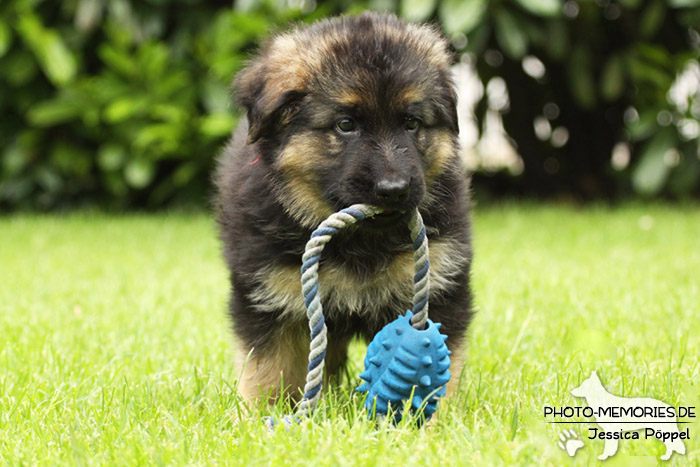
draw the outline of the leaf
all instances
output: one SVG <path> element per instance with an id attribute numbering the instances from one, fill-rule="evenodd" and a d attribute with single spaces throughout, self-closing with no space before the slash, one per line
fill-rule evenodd
<path id="1" fill-rule="evenodd" d="M 483 53 L 488 43 L 489 38 L 491 30 L 490 26 L 486 21 L 473 30 L 468 37 L 468 42 L 465 51 L 474 53 L 479 54 Z"/>
<path id="2" fill-rule="evenodd" d="M 145 187 L 152 181 L 155 174 L 155 170 L 154 166 L 151 162 L 141 159 L 134 159 L 127 164 L 124 171 L 124 176 L 127 183 L 133 188 L 140 189 Z"/>
<path id="3" fill-rule="evenodd" d="M 167 200 L 169 198 L 175 194 L 177 188 L 174 183 L 172 178 L 166 178 L 159 183 L 153 188 L 150 190 L 150 194 L 148 198 L 148 205 L 152 206 L 156 206 L 163 205 Z"/>
<path id="4" fill-rule="evenodd" d="M 11 179 L 16 178 L 30 163 L 32 159 L 26 148 L 22 145 L 15 141 L 3 150 L 0 160 L 0 166 L 3 172 L 3 176 L 8 177 Z"/>
<path id="5" fill-rule="evenodd" d="M 658 130 L 657 116 L 658 110 L 654 109 L 647 109 L 639 116 L 638 120 L 630 124 L 628 128 L 630 135 L 632 141 L 639 141 L 645 139 Z"/>
<path id="6" fill-rule="evenodd" d="M 658 194 L 664 186 L 671 168 L 665 163 L 664 158 L 665 152 L 674 147 L 676 140 L 674 131 L 669 128 L 657 133 L 646 146 L 642 152 L 639 162 L 632 171 L 632 185 L 637 193 L 647 196 L 652 196 Z"/>
<path id="7" fill-rule="evenodd" d="M 506 55 L 514 59 L 518 59 L 522 58 L 527 50 L 528 39 L 524 32 L 524 29 L 515 16 L 504 9 L 500 9 L 496 11 L 495 18 L 496 25 L 495 34 L 499 44 Z"/>
<path id="8" fill-rule="evenodd" d="M 569 65 L 568 69 L 570 86 L 574 97 L 578 104 L 585 109 L 590 109 L 594 107 L 596 102 L 596 97 L 594 81 L 589 51 L 583 46 L 577 46 L 574 50 L 569 61 Z"/>
<path id="9" fill-rule="evenodd" d="M 400 6 L 400 16 L 409 21 L 419 22 L 420 21 L 424 21 L 428 19 L 434 11 L 437 4 L 437 0 L 402 0 Z"/>
<path id="10" fill-rule="evenodd" d="M 42 69 L 49 79 L 56 85 L 62 86 L 72 81 L 77 72 L 77 63 L 75 57 L 63 42 L 59 34 L 55 31 L 44 27 L 35 15 L 27 13 L 21 16 L 17 28 L 24 41 L 34 54 Z"/>
<path id="11" fill-rule="evenodd" d="M 673 67 L 673 61 L 672 57 L 669 53 L 669 51 L 663 44 L 638 43 L 635 49 L 639 55 L 651 63 L 668 68 Z"/>
<path id="12" fill-rule="evenodd" d="M 681 8 L 700 7 L 700 0 L 670 0 L 669 3 L 672 8 Z"/>
<path id="13" fill-rule="evenodd" d="M 672 169 L 669 175 L 669 188 L 676 196 L 681 197 L 689 195 L 698 184 L 700 180 L 700 161 L 697 157 L 693 157 L 694 149 L 691 145 L 687 145 L 688 147 L 682 151 L 683 156 L 681 157 L 680 164 Z"/>
<path id="14" fill-rule="evenodd" d="M 64 141 L 60 141 L 52 146 L 50 154 L 50 160 L 53 166 L 59 169 L 62 174 L 69 176 L 86 177 L 89 173 L 92 166 L 92 154 L 83 147 Z"/>
<path id="15" fill-rule="evenodd" d="M 143 114 L 146 109 L 146 102 L 142 99 L 128 97 L 130 98 L 122 98 L 114 101 L 105 109 L 104 116 L 105 120 L 111 123 L 118 123 Z"/>
<path id="16" fill-rule="evenodd" d="M 0 200 L 19 205 L 29 197 L 33 191 L 34 187 L 33 177 L 27 176 L 20 176 L 8 179 L 0 180 Z"/>
<path id="17" fill-rule="evenodd" d="M 619 0 L 619 3 L 626 8 L 631 9 L 636 9 L 641 4 L 642 0 Z"/>
<path id="18" fill-rule="evenodd" d="M 37 75 L 38 71 L 35 59 L 27 50 L 22 47 L 17 50 L 11 50 L 3 59 L 3 65 L 2 74 L 5 81 L 13 87 L 19 87 L 28 83 Z"/>
<path id="19" fill-rule="evenodd" d="M 547 35 L 547 31 L 539 22 L 523 21 L 522 26 L 523 33 L 527 36 L 532 48 L 536 47 L 541 48 L 547 46 L 549 41 L 553 39 Z"/>
<path id="20" fill-rule="evenodd" d="M 231 98 L 230 88 L 218 80 L 211 79 L 207 79 L 203 84 L 199 94 L 205 108 L 209 113 L 222 112 L 230 108 Z"/>
<path id="21" fill-rule="evenodd" d="M 117 47 L 111 44 L 103 44 L 98 47 L 98 53 L 100 58 L 108 67 L 121 74 L 128 77 L 135 75 L 138 69 L 138 65 L 136 61 L 128 52 Z"/>
<path id="22" fill-rule="evenodd" d="M 122 175 L 112 172 L 103 173 L 101 178 L 102 182 L 105 187 L 113 196 L 113 198 L 118 200 L 124 197 L 128 192 L 128 187 Z"/>
<path id="23" fill-rule="evenodd" d="M 443 0 L 440 4 L 438 13 L 446 33 L 451 34 L 459 32 L 467 34 L 476 26 L 481 22 L 488 5 L 488 0 Z"/>
<path id="24" fill-rule="evenodd" d="M 189 162 L 183 164 L 176 170 L 172 176 L 172 181 L 175 186 L 183 186 L 190 182 L 197 174 L 198 166 L 193 162 Z"/>
<path id="25" fill-rule="evenodd" d="M 565 57 L 569 49 L 569 35 L 570 31 L 565 21 L 559 20 L 548 21 L 547 28 L 547 35 L 548 39 L 546 45 L 550 55 L 555 59 L 560 60 Z"/>
<path id="26" fill-rule="evenodd" d="M 113 171 L 122 167 L 126 158 L 126 151 L 124 147 L 113 143 L 106 143 L 99 148 L 97 160 L 100 168 L 105 171 Z"/>
<path id="27" fill-rule="evenodd" d="M 78 0 L 78 4 L 76 9 L 74 22 L 76 29 L 84 33 L 88 33 L 94 30 L 99 24 L 102 18 L 105 1 L 101 0 Z"/>
<path id="28" fill-rule="evenodd" d="M 660 0 L 655 0 L 645 9 L 639 22 L 639 30 L 642 37 L 649 38 L 656 34 L 664 19 L 666 11 L 665 3 Z"/>
<path id="29" fill-rule="evenodd" d="M 563 6 L 561 0 L 516 0 L 523 8 L 536 15 L 546 17 L 554 17 L 560 15 Z"/>
<path id="30" fill-rule="evenodd" d="M 64 185 L 64 181 L 62 178 L 52 166 L 48 165 L 42 165 L 34 172 L 35 180 L 42 190 L 51 194 L 59 192 Z"/>
<path id="31" fill-rule="evenodd" d="M 609 101 L 612 101 L 618 98 L 624 90 L 624 86 L 625 82 L 624 77 L 624 70 L 623 61 L 619 56 L 613 55 L 606 63 L 601 75 L 601 93 L 603 98 Z"/>
<path id="32" fill-rule="evenodd" d="M 201 119 L 200 126 L 200 131 L 203 135 L 214 138 L 226 136 L 230 134 L 235 126 L 236 120 L 233 116 L 227 113 L 217 113 L 215 114 L 207 115 Z"/>
<path id="33" fill-rule="evenodd" d="M 144 125 L 140 128 L 136 137 L 133 141 L 134 146 L 146 152 L 152 157 L 162 157 L 167 154 L 171 154 L 175 153 L 182 148 L 182 138 L 186 134 L 182 125 L 164 123 Z"/>
<path id="34" fill-rule="evenodd" d="M 4 56 L 9 49 L 11 44 L 12 36 L 11 31 L 9 27 L 5 21 L 0 18 L 0 57 Z"/>
<path id="35" fill-rule="evenodd" d="M 28 112 L 27 117 L 30 123 L 39 127 L 48 127 L 74 120 L 80 116 L 82 112 L 80 106 L 75 105 L 73 101 L 60 97 L 35 104 Z"/>
<path id="36" fill-rule="evenodd" d="M 150 109 L 149 115 L 155 120 L 160 120 L 166 122 L 176 123 L 185 122 L 189 116 L 187 109 L 176 105 L 168 104 L 155 104 Z"/>
<path id="37" fill-rule="evenodd" d="M 168 66 L 169 54 L 170 53 L 167 47 L 164 43 L 145 43 L 138 49 L 137 56 L 137 60 L 140 74 L 145 77 L 155 82 L 162 80 L 165 74 Z"/>
<path id="38" fill-rule="evenodd" d="M 674 76 L 665 69 L 647 61 L 637 55 L 628 55 L 625 60 L 627 67 L 627 72 L 635 84 L 644 83 L 649 83 L 658 89 L 666 90 L 671 86 Z"/>

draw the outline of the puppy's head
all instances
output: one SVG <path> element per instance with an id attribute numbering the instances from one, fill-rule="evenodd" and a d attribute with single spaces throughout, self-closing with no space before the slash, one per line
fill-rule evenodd
<path id="1" fill-rule="evenodd" d="M 434 29 L 427 26 L 403 23 L 394 16 L 367 13 L 360 16 L 335 18 L 273 37 L 258 56 L 237 77 L 235 87 L 239 102 L 247 111 L 249 125 L 248 144 L 254 144 L 275 178 L 276 194 L 289 213 L 307 227 L 315 226 L 333 212 L 355 203 L 368 203 L 383 207 L 386 211 L 374 221 L 377 226 L 390 225 L 429 198 L 433 183 L 458 160 L 456 98 L 450 76 L 450 57 L 446 43 Z"/>

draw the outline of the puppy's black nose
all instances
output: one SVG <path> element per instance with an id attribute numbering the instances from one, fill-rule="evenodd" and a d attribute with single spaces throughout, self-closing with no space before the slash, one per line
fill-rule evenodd
<path id="1" fill-rule="evenodd" d="M 378 200 L 383 204 L 397 205 L 405 202 L 409 194 L 409 180 L 403 179 L 381 179 L 376 185 L 375 189 Z"/>

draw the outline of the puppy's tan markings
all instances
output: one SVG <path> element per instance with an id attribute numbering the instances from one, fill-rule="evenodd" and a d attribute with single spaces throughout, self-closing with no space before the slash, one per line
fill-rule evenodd
<path id="1" fill-rule="evenodd" d="M 300 400 L 305 382 L 309 348 L 308 329 L 305 322 L 284 331 L 271 341 L 264 351 L 257 353 L 239 343 L 237 347 L 237 368 L 242 371 L 239 382 L 238 390 L 245 402 L 251 406 L 261 401 L 272 403 L 283 395 L 290 397 L 294 402 Z M 325 361 L 326 369 L 324 377 L 326 384 L 338 379 L 347 359 L 347 350 L 350 338 L 339 338 L 330 336 Z"/>
<path id="2" fill-rule="evenodd" d="M 320 137 L 315 133 L 311 131 L 306 131 L 292 136 L 275 163 L 276 168 L 288 173 L 290 176 L 299 177 L 307 176 L 317 167 L 325 162 L 323 156 L 320 152 L 326 145 L 325 138 Z"/>
<path id="3" fill-rule="evenodd" d="M 319 73 L 324 53 L 316 47 L 309 47 L 304 38 L 304 33 L 296 32 L 279 35 L 269 40 L 261 54 L 267 59 L 254 61 L 250 66 L 240 72 L 237 82 L 239 90 L 244 94 L 249 93 L 262 83 L 263 87 L 258 104 L 262 114 L 272 112 L 281 96 L 290 91 L 304 91 L 312 77 Z"/>
<path id="4" fill-rule="evenodd" d="M 459 389 L 462 376 L 466 361 L 466 349 L 462 341 L 466 340 L 461 336 L 454 340 L 458 341 L 458 343 L 447 345 L 452 352 L 450 370 L 451 376 L 450 380 L 447 384 L 447 388 L 446 397 L 450 397 L 455 395 Z"/>
<path id="5" fill-rule="evenodd" d="M 304 324 L 300 322 L 300 326 L 286 329 L 268 344 L 264 352 L 259 353 L 238 343 L 238 350 L 237 367 L 241 372 L 238 388 L 239 392 L 245 401 L 252 404 L 260 400 L 267 400 L 271 403 L 286 392 L 293 400 L 298 400 L 301 395 L 297 389 L 304 387 L 308 360 L 309 344 L 308 330 Z"/>
<path id="6" fill-rule="evenodd" d="M 332 94 L 332 99 L 340 105 L 348 107 L 355 107 L 360 105 L 366 100 L 358 91 L 351 89 L 344 89 L 336 92 Z"/>
<path id="7" fill-rule="evenodd" d="M 398 97 L 398 101 L 405 104 L 409 104 L 423 101 L 425 97 L 425 93 L 423 87 L 412 85 L 405 88 L 400 92 Z"/>
<path id="8" fill-rule="evenodd" d="M 455 151 L 455 147 L 451 134 L 447 131 L 441 131 L 436 133 L 432 136 L 432 140 L 426 154 L 429 165 L 426 171 L 426 179 L 429 184 L 440 175 L 447 171 L 449 167 L 458 157 Z"/>
<path id="9" fill-rule="evenodd" d="M 298 179 L 291 179 L 286 182 L 284 189 L 275 186 L 275 193 L 285 210 L 301 225 L 308 228 L 314 228 L 323 220 L 332 214 L 334 211 L 331 207 L 320 200 L 320 192 L 317 186 L 304 180 Z"/>
<path id="10" fill-rule="evenodd" d="M 285 35 L 274 37 L 269 47 L 270 55 L 265 64 L 266 80 L 263 95 L 271 101 L 288 91 L 303 89 L 319 65 L 312 60 L 313 55 L 304 56 L 301 52 L 302 48 L 293 36 Z"/>
<path id="11" fill-rule="evenodd" d="M 319 270 L 320 291 L 322 302 L 327 308 L 326 312 L 337 310 L 344 314 L 353 314 L 371 316 L 372 311 L 387 305 L 395 306 L 398 314 L 410 306 L 412 294 L 413 261 L 412 252 L 405 252 L 397 255 L 391 263 L 382 271 L 370 277 L 360 277 L 342 266 L 326 265 Z M 305 316 L 305 311 L 300 282 L 300 268 L 295 266 L 280 266 L 272 265 L 259 272 L 260 284 L 249 297 L 259 311 L 272 311 L 283 310 L 283 315 Z M 437 294 L 454 284 L 454 278 L 469 259 L 456 253 L 459 249 L 459 244 L 455 239 L 441 238 L 430 243 L 430 268 L 431 291 Z"/>
<path id="12" fill-rule="evenodd" d="M 319 166 L 325 163 L 323 155 L 318 153 L 320 149 L 328 146 L 326 141 L 310 132 L 293 135 L 276 162 L 276 166 L 285 176 L 285 185 L 277 189 L 277 197 L 287 212 L 303 225 L 310 228 L 314 227 L 334 212 L 333 208 L 324 201 L 315 174 Z"/>

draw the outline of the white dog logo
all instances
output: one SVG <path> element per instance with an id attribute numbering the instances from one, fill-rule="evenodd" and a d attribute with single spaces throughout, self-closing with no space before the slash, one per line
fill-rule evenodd
<path id="1" fill-rule="evenodd" d="M 589 406 L 593 411 L 596 422 L 603 430 L 596 436 L 605 440 L 604 451 L 597 459 L 604 460 L 616 453 L 620 437 L 627 440 L 631 436 L 625 436 L 623 432 L 630 432 L 645 429 L 645 437 L 653 436 L 662 441 L 666 447 L 666 451 L 659 459 L 668 460 L 674 451 L 680 454 L 686 454 L 685 446 L 682 440 L 684 433 L 679 431 L 675 416 L 663 418 L 652 415 L 652 409 L 661 410 L 665 413 L 672 409 L 670 405 L 652 398 L 631 398 L 615 396 L 606 391 L 594 370 L 589 377 L 571 391 L 572 396 L 584 398 Z M 590 428 L 598 432 L 597 428 Z M 639 437 L 636 432 L 634 438 Z"/>

